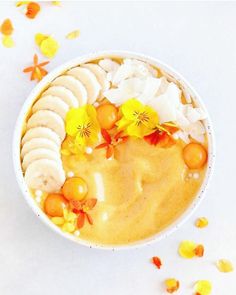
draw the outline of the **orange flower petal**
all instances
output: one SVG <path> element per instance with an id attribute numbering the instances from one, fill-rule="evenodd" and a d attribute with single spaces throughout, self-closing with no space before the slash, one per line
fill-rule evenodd
<path id="1" fill-rule="evenodd" d="M 77 220 L 77 225 L 78 229 L 80 229 L 84 226 L 85 218 L 85 214 L 86 213 L 83 212 L 79 213 Z"/>
<path id="2" fill-rule="evenodd" d="M 91 198 L 84 201 L 84 206 L 88 207 L 89 209 L 90 210 L 94 208 L 97 202 L 97 199 L 95 198 Z"/>
<path id="3" fill-rule="evenodd" d="M 5 19 L 2 24 L 1 27 L 1 32 L 3 35 L 7 35 L 8 36 L 12 34 L 14 29 L 12 23 L 10 19 Z"/>
<path id="4" fill-rule="evenodd" d="M 28 18 L 33 19 L 34 19 L 39 12 L 40 10 L 40 5 L 38 3 L 34 2 L 30 2 L 29 4 L 28 2 L 27 9 L 26 14 L 25 14 Z"/>
<path id="5" fill-rule="evenodd" d="M 87 213 L 85 213 L 87 219 L 90 225 L 93 225 L 93 220 L 91 216 Z"/>
<path id="6" fill-rule="evenodd" d="M 178 280 L 177 280 L 173 278 L 168 278 L 170 279 L 165 280 L 166 290 L 168 293 L 172 293 L 176 292 L 179 288 L 180 285 Z"/>
<path id="7" fill-rule="evenodd" d="M 162 265 L 162 263 L 159 257 L 155 256 L 153 258 L 152 256 L 152 261 L 154 265 L 156 265 L 157 268 L 160 269 Z"/>
<path id="8" fill-rule="evenodd" d="M 100 149 L 101 148 L 108 147 L 109 144 L 107 143 L 101 143 L 103 144 L 99 144 L 99 145 L 94 148 L 96 149 Z"/>
<path id="9" fill-rule="evenodd" d="M 112 157 L 114 153 L 114 147 L 112 145 L 108 145 L 107 147 L 106 154 L 106 158 L 108 159 Z"/>
<path id="10" fill-rule="evenodd" d="M 202 245 L 197 245 L 197 246 L 194 251 L 196 256 L 199 257 L 203 257 L 204 253 L 204 246 Z"/>
<path id="11" fill-rule="evenodd" d="M 23 71 L 24 73 L 31 72 L 33 71 L 34 67 L 27 67 L 29 68 L 25 68 Z"/>
<path id="12" fill-rule="evenodd" d="M 104 129 L 101 129 L 101 133 L 105 141 L 109 144 L 111 143 L 111 137 L 108 132 Z"/>

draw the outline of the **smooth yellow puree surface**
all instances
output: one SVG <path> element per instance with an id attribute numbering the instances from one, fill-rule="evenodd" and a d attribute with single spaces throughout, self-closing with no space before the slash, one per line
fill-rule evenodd
<path id="1" fill-rule="evenodd" d="M 76 156 L 63 157 L 63 163 L 65 171 L 73 171 L 75 175 L 84 178 L 88 185 L 89 191 L 87 198 L 97 198 L 98 202 L 94 209 L 90 212 L 94 222 L 92 226 L 86 223 L 81 230 L 80 238 L 102 244 L 126 244 L 146 238 L 157 233 L 175 220 L 189 205 L 198 191 L 203 180 L 205 172 L 205 168 L 199 171 L 199 179 L 188 178 L 189 171 L 184 163 L 182 153 L 183 147 L 181 141 L 169 148 L 163 148 L 152 146 L 140 139 L 130 139 L 125 143 L 116 146 L 114 159 L 107 160 L 105 157 L 105 149 L 97 150 L 83 158 Z"/>

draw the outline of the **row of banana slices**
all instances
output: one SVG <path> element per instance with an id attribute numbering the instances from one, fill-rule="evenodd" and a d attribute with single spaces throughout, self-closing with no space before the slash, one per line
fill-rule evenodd
<path id="1" fill-rule="evenodd" d="M 32 115 L 28 120 L 26 126 L 26 132 L 22 139 L 21 157 L 22 159 L 22 167 L 25 174 L 25 181 L 29 188 L 36 190 L 41 190 L 45 192 L 55 192 L 59 191 L 65 180 L 65 174 L 62 163 L 60 153 L 61 144 L 65 137 L 65 118 L 66 114 L 70 108 L 74 108 L 88 104 L 92 104 L 103 97 L 103 92 L 109 89 L 110 83 L 107 79 L 107 74 L 99 65 L 91 63 L 87 63 L 69 70 L 64 74 L 52 81 L 48 89 L 42 93 L 41 97 L 35 102 L 32 108 Z"/>

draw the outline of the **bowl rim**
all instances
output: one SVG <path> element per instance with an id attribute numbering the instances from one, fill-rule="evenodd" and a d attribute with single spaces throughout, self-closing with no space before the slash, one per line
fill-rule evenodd
<path id="1" fill-rule="evenodd" d="M 206 108 L 200 96 L 185 78 L 169 65 L 154 57 L 130 51 L 118 50 L 106 50 L 82 55 L 71 60 L 57 67 L 41 80 L 32 90 L 24 102 L 17 119 L 15 125 L 12 148 L 13 164 L 17 182 L 26 201 L 33 211 L 48 227 L 61 236 L 78 244 L 92 248 L 107 250 L 135 249 L 155 243 L 167 237 L 174 232 L 186 222 L 195 211 L 205 196 L 206 190 L 208 189 L 214 166 L 215 158 L 215 140 L 210 117 Z M 37 204 L 30 193 L 28 188 L 25 183 L 21 166 L 20 152 L 22 132 L 23 125 L 25 118 L 33 103 L 43 90 L 49 85 L 52 80 L 67 70 L 80 64 L 101 58 L 116 58 L 132 58 L 140 60 L 163 70 L 169 75 L 174 77 L 181 85 L 192 97 L 197 106 L 199 106 L 203 109 L 207 116 L 207 117 L 203 122 L 206 129 L 208 140 L 208 163 L 204 180 L 198 192 L 186 210 L 172 223 L 158 233 L 145 239 L 128 244 L 114 245 L 105 245 L 87 241 L 68 233 L 63 232 L 60 228 L 53 224 L 50 220 Z"/>

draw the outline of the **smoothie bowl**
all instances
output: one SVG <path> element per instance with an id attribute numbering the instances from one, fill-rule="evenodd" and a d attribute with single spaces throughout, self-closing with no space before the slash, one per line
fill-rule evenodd
<path id="1" fill-rule="evenodd" d="M 13 147 L 13 158 L 17 179 L 24 195 L 34 212 L 50 227 L 63 236 L 81 244 L 93 247 L 117 249 L 135 247 L 159 240 L 172 232 L 191 214 L 202 198 L 211 174 L 214 154 L 211 125 L 206 111 L 198 95 L 180 75 L 159 61 L 142 55 L 125 52 L 103 52 L 78 58 L 58 68 L 48 75 L 38 84 L 24 103 L 16 125 Z"/>

